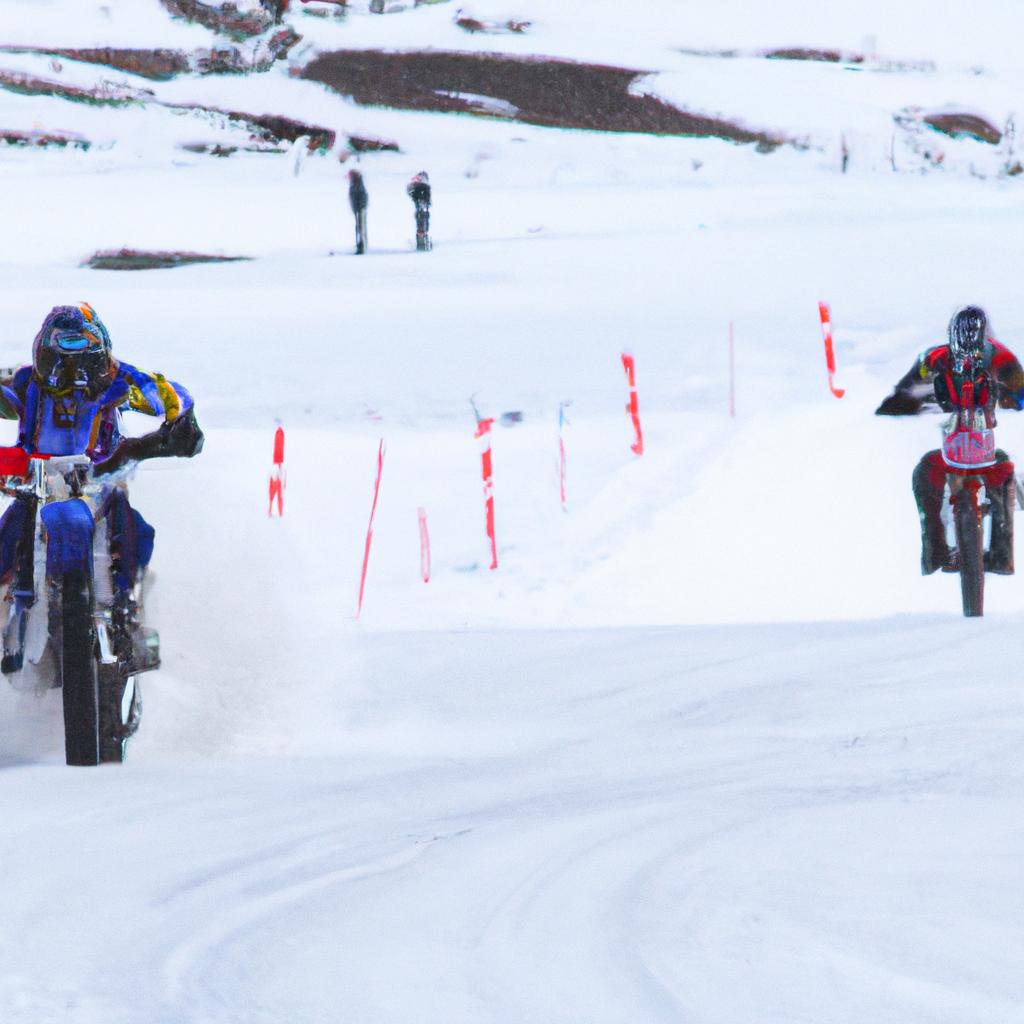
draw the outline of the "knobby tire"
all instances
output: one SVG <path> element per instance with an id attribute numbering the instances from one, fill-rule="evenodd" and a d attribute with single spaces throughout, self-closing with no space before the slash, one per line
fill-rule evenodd
<path id="1" fill-rule="evenodd" d="M 959 494 L 955 503 L 954 519 L 957 549 L 959 553 L 959 569 L 962 595 L 963 613 L 965 617 L 979 617 L 983 615 L 984 575 L 983 519 L 977 491 L 964 488 Z"/>
<path id="2" fill-rule="evenodd" d="M 86 571 L 72 571 L 65 574 L 61 586 L 61 678 L 65 732 L 66 761 L 68 765 L 89 766 L 100 763 L 99 735 L 99 695 L 95 629 L 93 619 L 93 597 L 91 579 Z"/>

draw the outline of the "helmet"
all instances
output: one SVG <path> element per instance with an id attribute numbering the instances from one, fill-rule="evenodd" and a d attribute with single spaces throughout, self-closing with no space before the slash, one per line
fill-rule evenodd
<path id="1" fill-rule="evenodd" d="M 45 389 L 52 391 L 64 391 L 74 388 L 82 388 L 94 395 L 111 381 L 113 370 L 110 337 L 103 323 L 86 302 L 75 306 L 56 306 L 47 315 L 33 343 L 33 370 Z"/>
<path id="2" fill-rule="evenodd" d="M 981 308 L 973 306 L 967 306 L 958 311 L 950 321 L 948 333 L 949 348 L 955 364 L 962 366 L 984 359 L 989 346 L 987 341 L 988 325 L 987 316 Z"/>

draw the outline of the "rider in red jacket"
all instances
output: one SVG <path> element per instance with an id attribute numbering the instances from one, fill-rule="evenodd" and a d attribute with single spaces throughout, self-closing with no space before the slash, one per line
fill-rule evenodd
<path id="1" fill-rule="evenodd" d="M 931 348 L 919 356 L 915 364 L 875 412 L 880 415 L 914 415 L 929 407 L 949 413 L 957 410 L 964 382 L 972 382 L 977 406 L 984 409 L 988 427 L 995 426 L 995 407 L 1018 410 L 1024 408 L 1024 369 L 1014 354 L 991 336 L 986 315 L 980 307 L 968 306 L 958 311 L 950 321 L 947 344 Z M 924 455 L 913 472 L 913 489 L 922 526 L 922 573 L 928 575 L 939 569 L 957 571 L 957 553 L 949 548 L 941 515 L 947 471 L 938 448 Z M 985 570 L 996 573 L 1013 574 L 1014 465 L 1003 450 L 996 451 L 997 463 L 985 472 L 986 493 L 991 506 L 992 531 Z"/>

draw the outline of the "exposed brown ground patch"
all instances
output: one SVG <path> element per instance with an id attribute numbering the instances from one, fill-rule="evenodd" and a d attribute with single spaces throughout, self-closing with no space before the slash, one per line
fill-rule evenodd
<path id="1" fill-rule="evenodd" d="M 101 251 L 96 253 L 83 263 L 83 267 L 107 270 L 137 270 L 170 268 L 192 264 L 243 261 L 252 257 L 212 255 L 189 252 L 145 251 L 125 248 L 114 251 Z"/>
<path id="2" fill-rule="evenodd" d="M 56 59 L 60 58 L 110 67 L 156 81 L 166 81 L 184 73 L 215 74 L 238 74 L 267 71 L 278 60 L 283 59 L 302 37 L 286 26 L 260 45 L 256 54 L 233 47 L 214 49 L 201 49 L 190 52 L 169 49 L 93 48 L 78 49 L 62 48 L 45 49 L 10 46 L 0 46 L 0 52 L 35 54 Z"/>
<path id="3" fill-rule="evenodd" d="M 72 101 L 97 105 L 122 106 L 135 102 L 142 97 L 134 91 L 103 86 L 95 89 L 87 89 L 19 73 L 0 70 L 0 88 L 24 95 L 48 95 Z"/>
<path id="4" fill-rule="evenodd" d="M 273 23 L 273 17 L 265 10 L 240 12 L 233 3 L 227 2 L 217 6 L 212 6 L 193 0 L 160 0 L 161 4 L 172 16 L 201 25 L 206 28 L 225 34 L 235 39 L 245 39 L 264 33 Z"/>
<path id="5" fill-rule="evenodd" d="M 150 50 L 123 48 L 103 48 L 71 49 L 63 48 L 45 49 L 9 46 L 1 46 L 0 51 L 11 53 L 28 53 L 54 58 L 61 58 L 108 66 L 153 80 L 160 81 L 171 79 L 176 75 L 190 70 L 188 56 L 182 51 L 163 49 Z"/>
<path id="6" fill-rule="evenodd" d="M 370 50 L 323 53 L 304 68 L 300 77 L 319 82 L 364 104 L 433 111 L 474 113 L 484 116 L 499 116 L 467 97 L 485 96 L 514 106 L 513 120 L 542 126 L 665 135 L 712 137 L 774 148 L 790 140 L 778 133 L 753 130 L 737 122 L 690 113 L 654 97 L 630 94 L 630 85 L 648 72 L 545 58 L 519 58 L 502 55 L 432 52 L 395 53 Z"/>
<path id="7" fill-rule="evenodd" d="M 74 133 L 53 131 L 49 132 L 9 130 L 0 129 L 0 142 L 15 146 L 47 148 L 73 148 L 88 150 L 92 144 L 88 139 Z"/>
<path id="8" fill-rule="evenodd" d="M 955 138 L 967 136 L 996 146 L 1002 141 L 1002 132 L 981 116 L 968 113 L 957 112 L 924 115 L 922 122 L 935 130 Z"/>

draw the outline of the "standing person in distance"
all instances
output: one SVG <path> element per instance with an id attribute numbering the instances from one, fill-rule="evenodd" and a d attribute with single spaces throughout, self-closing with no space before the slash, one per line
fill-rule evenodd
<path id="1" fill-rule="evenodd" d="M 366 250 L 366 212 L 368 204 L 368 194 L 361 173 L 357 170 L 353 169 L 348 171 L 349 187 L 349 203 L 355 218 L 356 243 L 355 254 L 364 254 Z"/>
<path id="2" fill-rule="evenodd" d="M 414 202 L 416 221 L 416 245 L 417 251 L 429 251 L 432 247 L 429 235 L 429 221 L 431 201 L 431 189 L 427 172 L 421 171 L 412 178 L 407 186 L 407 193 Z"/>

